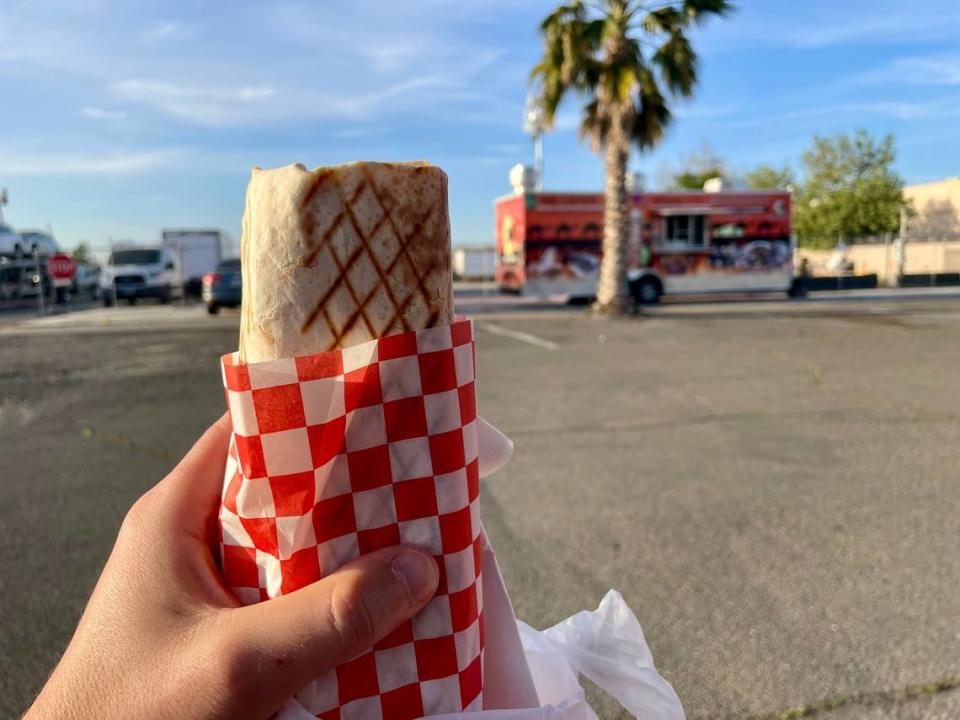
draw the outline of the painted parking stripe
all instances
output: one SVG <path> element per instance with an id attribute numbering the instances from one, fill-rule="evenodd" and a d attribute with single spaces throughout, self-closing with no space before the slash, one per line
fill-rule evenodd
<path id="1" fill-rule="evenodd" d="M 503 327 L 486 322 L 483 322 L 481 326 L 493 334 L 513 339 L 552 351 L 558 350 L 559 346 L 553 342 L 528 333 Z"/>

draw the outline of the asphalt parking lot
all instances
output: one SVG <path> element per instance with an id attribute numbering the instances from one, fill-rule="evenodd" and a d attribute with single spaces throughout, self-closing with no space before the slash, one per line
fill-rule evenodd
<path id="1" fill-rule="evenodd" d="M 895 299 L 671 305 L 626 320 L 592 320 L 576 309 L 538 311 L 524 305 L 478 306 L 479 410 L 516 441 L 513 463 L 486 484 L 482 514 L 520 618 L 545 628 L 581 609 L 595 607 L 608 587 L 619 589 L 638 615 L 660 671 L 674 684 L 692 720 L 816 717 L 831 720 L 960 717 L 960 566 L 960 492 L 956 471 L 960 433 L 956 388 L 960 298 L 945 295 L 904 301 Z M 201 309 L 137 307 L 7 323 L 0 328 L 0 447 L 4 448 L 0 582 L 6 620 L 0 629 L 0 717 L 15 717 L 28 704 L 68 639 L 128 505 L 164 473 L 223 407 L 217 357 L 235 346 L 237 315 L 206 318 Z M 593 695 L 602 717 L 618 717 L 614 703 Z"/>

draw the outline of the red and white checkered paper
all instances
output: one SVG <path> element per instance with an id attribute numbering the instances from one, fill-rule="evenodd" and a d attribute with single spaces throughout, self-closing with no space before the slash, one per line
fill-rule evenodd
<path id="1" fill-rule="evenodd" d="M 480 574 L 482 544 L 479 511 L 479 482 L 473 322 L 460 318 L 451 325 L 395 335 L 337 351 L 260 363 L 240 364 L 236 353 L 222 357 L 223 378 L 233 427 L 220 514 L 223 570 L 228 585 L 243 603 L 250 604 L 295 591 L 327 575 L 366 552 L 403 543 L 429 548 L 437 560 L 442 578 L 436 595 L 419 614 L 368 651 L 310 684 L 279 712 L 281 719 L 322 717 L 340 720 L 395 720 L 481 709 L 483 628 Z"/>

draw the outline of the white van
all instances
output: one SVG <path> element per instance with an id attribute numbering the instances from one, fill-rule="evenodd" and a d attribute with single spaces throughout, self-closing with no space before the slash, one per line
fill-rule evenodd
<path id="1" fill-rule="evenodd" d="M 184 277 L 176 256 L 171 250 L 160 247 L 131 246 L 127 247 L 114 247 L 102 272 L 100 283 L 104 305 L 112 305 L 115 300 L 127 300 L 131 305 L 141 298 L 155 298 L 163 304 L 175 298 L 183 298 Z"/>

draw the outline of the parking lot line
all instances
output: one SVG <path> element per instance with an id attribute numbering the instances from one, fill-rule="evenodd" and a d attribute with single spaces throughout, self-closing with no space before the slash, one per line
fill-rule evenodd
<path id="1" fill-rule="evenodd" d="M 483 322 L 480 326 L 494 334 L 510 338 L 552 351 L 556 351 L 559 347 L 556 343 L 525 332 L 514 330 L 486 322 Z"/>

